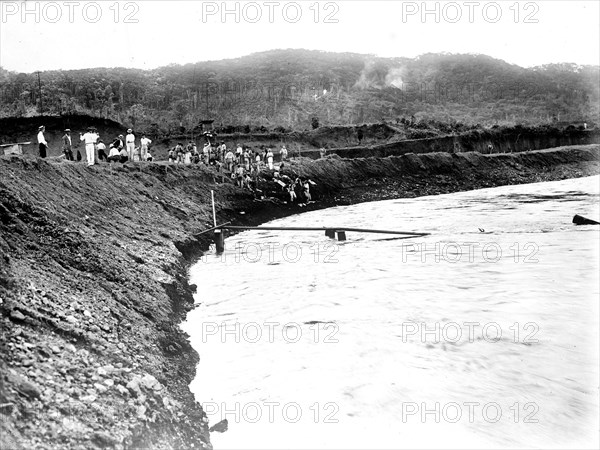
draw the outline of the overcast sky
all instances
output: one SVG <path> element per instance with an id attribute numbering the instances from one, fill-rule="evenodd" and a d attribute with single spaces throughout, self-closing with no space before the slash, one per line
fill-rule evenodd
<path id="1" fill-rule="evenodd" d="M 118 67 L 153 68 L 166 65 L 239 57 L 250 53 L 280 48 L 304 48 L 328 51 L 365 53 L 383 56 L 416 56 L 427 52 L 482 53 L 525 67 L 558 62 L 571 62 L 579 64 L 600 64 L 599 1 L 463 1 L 451 2 L 371 1 L 297 1 L 218 2 L 182 1 L 90 2 L 86 1 L 26 2 L 0 0 L 0 65 L 6 69 L 24 72 L 54 69 L 75 69 L 97 67 Z"/>

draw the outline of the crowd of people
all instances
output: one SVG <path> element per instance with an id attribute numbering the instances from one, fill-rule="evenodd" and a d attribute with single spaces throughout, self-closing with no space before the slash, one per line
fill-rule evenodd
<path id="1" fill-rule="evenodd" d="M 72 138 L 70 129 L 65 129 L 61 141 L 63 154 L 66 159 L 72 161 L 80 161 L 85 160 L 88 166 L 96 165 L 99 161 L 124 163 L 128 161 L 153 161 L 153 157 L 150 153 L 151 140 L 142 134 L 138 145 L 136 145 L 136 139 L 132 129 L 127 129 L 127 136 L 119 135 L 109 144 L 108 150 L 95 127 L 88 127 L 85 133 L 79 132 L 79 140 L 74 143 Z M 39 149 L 39 157 L 46 158 L 47 154 L 48 144 L 45 138 L 45 126 L 39 126 L 37 138 Z M 76 147 L 76 142 L 82 142 L 84 145 L 84 156 L 78 149 L 74 154 L 74 147 Z"/>
<path id="2" fill-rule="evenodd" d="M 233 172 L 239 166 L 244 167 L 246 171 L 256 170 L 263 166 L 268 167 L 269 170 L 274 170 L 274 162 L 275 154 L 271 148 L 264 148 L 262 152 L 253 150 L 245 145 L 238 144 L 236 148 L 228 149 L 224 141 L 214 145 L 209 140 L 200 151 L 194 142 L 190 142 L 186 145 L 179 143 L 169 150 L 168 157 L 169 162 L 177 164 L 203 164 L 211 166 L 223 167 L 226 171 Z M 285 163 L 288 159 L 288 153 L 284 144 L 279 152 L 281 161 Z"/>
<path id="3" fill-rule="evenodd" d="M 298 178 L 293 180 L 286 175 L 279 175 L 285 167 L 289 153 L 284 144 L 279 151 L 280 163 L 275 164 L 275 154 L 272 148 L 268 147 L 258 150 L 254 150 L 246 145 L 238 144 L 233 148 L 228 148 L 224 141 L 213 143 L 208 138 L 206 143 L 200 151 L 194 142 L 179 143 L 169 150 L 168 159 L 169 163 L 186 165 L 201 164 L 214 168 L 223 176 L 230 176 L 237 186 L 258 192 L 258 185 L 261 175 L 271 174 L 274 182 L 280 185 L 288 194 L 291 202 L 298 201 L 306 203 L 311 202 L 310 189 L 312 181 Z"/>
<path id="4" fill-rule="evenodd" d="M 235 184 L 242 188 L 246 188 L 260 193 L 259 184 L 264 176 L 280 186 L 290 202 L 309 203 L 312 199 L 309 188 L 314 184 L 311 180 L 299 178 L 293 180 L 282 172 L 288 159 L 288 150 L 284 144 L 279 151 L 280 163 L 275 165 L 275 153 L 271 147 L 254 150 L 248 146 L 239 144 L 234 148 L 228 148 L 224 141 L 213 143 L 216 136 L 210 133 L 204 133 L 206 143 L 200 151 L 194 141 L 184 145 L 180 142 L 168 151 L 168 163 L 185 165 L 200 164 L 215 168 L 222 177 L 230 177 Z M 144 161 L 154 161 L 150 151 L 153 141 L 142 134 L 138 144 L 132 129 L 128 129 L 126 135 L 119 134 L 110 142 L 107 149 L 96 128 L 88 127 L 85 133 L 79 133 L 79 142 L 83 143 L 85 150 L 83 156 L 78 149 L 74 154 L 74 144 L 70 129 L 65 129 L 62 139 L 62 149 L 65 159 L 72 161 L 85 161 L 89 167 L 101 161 L 112 163 L 120 163 Z M 48 145 L 44 135 L 45 127 L 41 126 L 38 130 L 39 157 L 46 158 Z"/>

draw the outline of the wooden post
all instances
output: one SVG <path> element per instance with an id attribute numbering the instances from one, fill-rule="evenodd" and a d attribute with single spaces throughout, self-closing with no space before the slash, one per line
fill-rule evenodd
<path id="1" fill-rule="evenodd" d="M 216 252 L 219 253 L 223 253 L 225 249 L 224 238 L 225 238 L 224 234 L 224 230 L 220 229 L 216 229 L 214 233 L 214 237 L 216 248 Z"/>
<path id="2" fill-rule="evenodd" d="M 213 217 L 214 227 L 218 226 L 217 225 L 216 216 L 215 204 L 214 197 L 214 192 L 215 191 L 211 190 L 212 208 L 213 213 Z"/>
<path id="3" fill-rule="evenodd" d="M 338 239 L 338 241 L 346 241 L 346 232 L 342 230 L 338 230 L 340 231 L 337 231 Z"/>
<path id="4" fill-rule="evenodd" d="M 325 232 L 326 237 L 333 239 L 335 238 L 335 230 L 331 229 L 326 229 Z"/>

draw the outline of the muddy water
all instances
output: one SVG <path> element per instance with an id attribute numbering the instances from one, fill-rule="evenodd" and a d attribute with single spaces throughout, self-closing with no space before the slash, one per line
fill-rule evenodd
<path id="1" fill-rule="evenodd" d="M 220 258 L 210 253 L 191 270 L 192 282 L 198 284 L 197 307 L 183 324 L 202 360 L 191 388 L 208 413 L 212 425 L 227 417 L 229 431 L 211 435 L 216 448 L 397 448 L 598 447 L 599 227 L 571 225 L 575 212 L 599 221 L 599 177 L 496 188 L 441 196 L 370 203 L 303 214 L 271 223 L 283 226 L 343 226 L 429 232 L 432 236 L 407 240 L 394 239 L 389 236 L 348 233 L 348 242 L 336 243 L 314 233 L 248 232 L 226 239 L 227 251 Z"/>

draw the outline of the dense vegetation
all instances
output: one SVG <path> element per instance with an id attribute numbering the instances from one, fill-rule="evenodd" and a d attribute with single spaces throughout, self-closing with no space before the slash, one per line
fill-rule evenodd
<path id="1" fill-rule="evenodd" d="M 299 50 L 277 50 L 254 54 L 237 59 L 168 66 L 148 71 L 122 68 L 99 68 L 69 71 L 49 71 L 33 74 L 15 73 L 0 69 L 0 117 L 34 116 L 40 113 L 58 115 L 83 113 L 114 120 L 161 136 L 199 128 L 202 119 L 215 119 L 215 125 L 224 132 L 245 131 L 267 128 L 271 130 L 310 129 L 325 125 L 344 125 L 385 121 L 392 124 L 438 121 L 452 126 L 458 124 L 505 125 L 559 122 L 599 122 L 599 67 L 555 64 L 527 69 L 482 55 L 427 54 L 416 58 L 380 58 L 367 55 Z"/>

